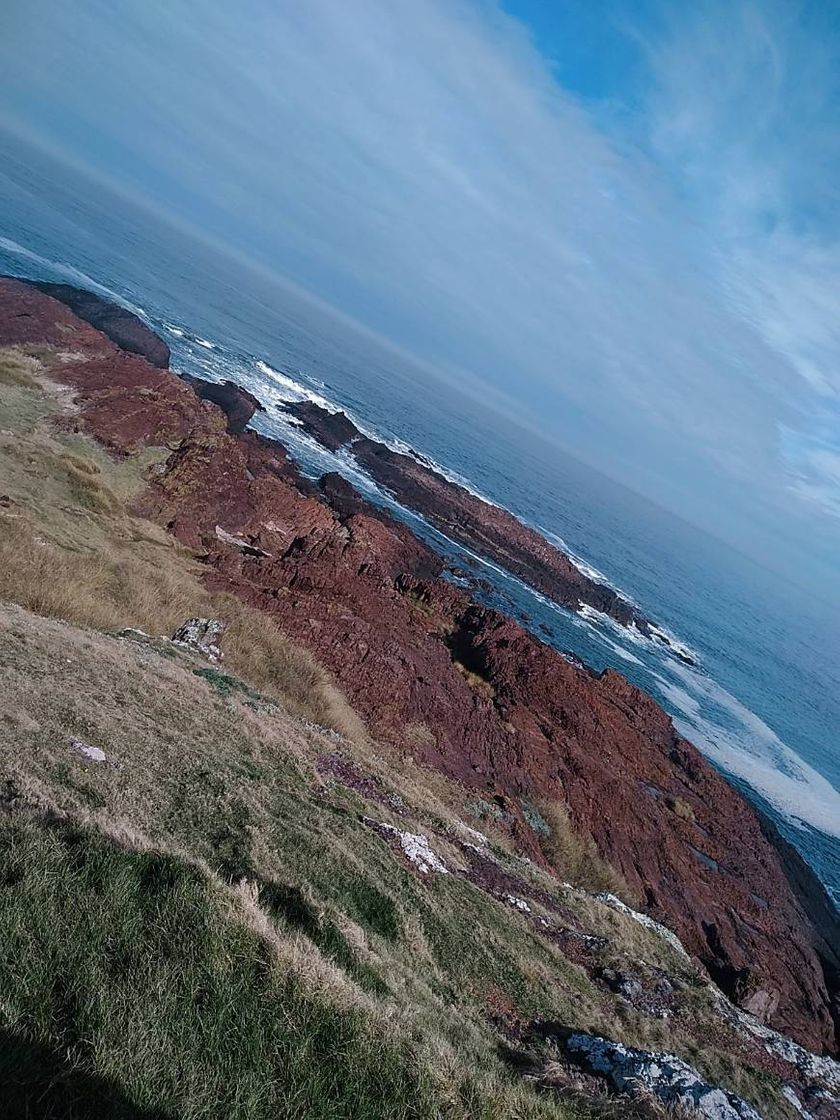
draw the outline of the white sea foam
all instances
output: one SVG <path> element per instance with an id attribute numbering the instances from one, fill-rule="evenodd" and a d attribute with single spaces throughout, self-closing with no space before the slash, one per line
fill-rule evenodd
<path id="1" fill-rule="evenodd" d="M 170 334 L 179 338 L 185 337 L 185 331 L 174 325 L 167 323 L 163 323 L 163 328 Z"/>
<path id="2" fill-rule="evenodd" d="M 288 375 L 278 370 L 260 358 L 253 362 L 255 368 L 270 382 L 270 396 L 276 404 L 308 400 L 329 412 L 334 414 L 342 410 L 324 396 Z"/>
<path id="3" fill-rule="evenodd" d="M 150 318 L 145 309 L 132 302 L 123 295 L 100 283 L 82 271 L 71 265 L 44 257 L 10 239 L 0 236 L 0 248 L 13 255 L 34 262 L 76 282 L 80 286 L 94 291 L 149 322 Z"/>
<path id="4" fill-rule="evenodd" d="M 196 336 L 194 340 L 196 344 L 206 349 L 211 350 L 217 349 L 214 343 L 210 341 Z"/>
<path id="5" fill-rule="evenodd" d="M 276 385 L 279 402 L 308 400 L 334 415 L 342 411 L 347 416 L 363 436 L 383 444 L 396 453 L 404 455 L 439 474 L 448 481 L 462 488 L 487 505 L 503 508 L 476 489 L 468 479 L 440 464 L 430 456 L 418 450 L 400 438 L 379 432 L 367 426 L 345 406 L 334 402 L 305 384 L 278 370 L 262 359 L 257 359 L 254 363 L 255 367 Z M 326 388 L 323 382 L 314 380 L 321 388 Z"/>
<path id="6" fill-rule="evenodd" d="M 649 628 L 653 636 L 672 648 L 677 654 L 691 659 L 696 663 L 700 661 L 699 655 L 687 644 L 664 627 L 658 624 L 650 623 Z"/>
<path id="7" fill-rule="evenodd" d="M 687 665 L 670 661 L 669 670 L 679 678 L 679 685 L 655 673 L 654 678 L 672 713 L 678 730 L 723 769 L 745 781 L 792 824 L 811 828 L 840 839 L 840 794 L 829 781 L 795 754 L 764 721 L 711 678 Z"/>
<path id="8" fill-rule="evenodd" d="M 596 582 L 610 588 L 618 594 L 626 601 L 635 605 L 634 600 L 623 590 L 614 583 L 601 571 L 592 564 L 575 553 L 560 535 L 549 530 L 539 525 L 532 526 L 551 544 L 566 555 L 577 569 L 584 575 Z"/>

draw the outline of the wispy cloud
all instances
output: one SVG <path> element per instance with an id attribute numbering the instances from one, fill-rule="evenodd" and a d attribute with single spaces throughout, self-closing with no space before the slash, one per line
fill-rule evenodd
<path id="1" fill-rule="evenodd" d="M 840 415 L 840 89 L 840 23 L 827 5 L 761 0 L 742 0 L 736 5 L 703 0 L 665 18 L 663 34 L 644 40 L 653 79 L 645 123 L 656 160 L 671 173 L 718 248 L 721 284 L 734 309 L 748 321 L 801 380 L 795 385 L 781 380 L 775 387 L 792 413 L 788 424 L 780 421 L 780 448 L 793 491 L 833 513 L 840 513 L 840 482 L 832 452 L 839 449 Z M 753 374 L 774 384 L 760 368 Z"/>
<path id="2" fill-rule="evenodd" d="M 840 316 L 833 315 L 829 284 L 839 273 L 830 220 L 836 205 L 838 138 L 830 123 L 835 58 L 792 7 L 767 0 L 666 6 L 659 22 L 637 29 L 651 83 L 631 130 L 612 136 L 563 88 L 524 28 L 491 4 L 459 0 L 316 0 L 212 6 L 197 26 L 194 5 L 181 0 L 101 4 L 43 0 L 0 48 L 18 117 L 155 197 L 157 203 L 233 243 L 426 359 L 517 400 L 532 423 L 594 463 L 737 537 L 747 521 L 769 527 L 819 498 L 832 511 L 837 481 L 821 447 L 809 457 L 807 441 L 823 430 L 838 397 Z"/>

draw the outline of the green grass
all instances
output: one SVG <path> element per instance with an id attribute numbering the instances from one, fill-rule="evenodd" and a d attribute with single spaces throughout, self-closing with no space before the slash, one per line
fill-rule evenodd
<path id="1" fill-rule="evenodd" d="M 303 933 L 318 947 L 325 956 L 347 972 L 366 991 L 382 996 L 387 995 L 390 990 L 374 967 L 367 962 L 360 959 L 350 946 L 346 937 L 334 920 L 320 911 L 304 894 L 300 887 L 274 882 L 260 884 L 258 897 L 261 906 L 275 919 L 280 919 L 290 927 Z"/>
<path id="2" fill-rule="evenodd" d="M 198 875 L 192 889 L 215 902 L 214 921 L 234 921 L 224 910 L 232 895 L 249 894 L 254 927 L 271 966 L 306 991 L 314 980 L 318 1001 L 341 1015 L 352 1010 L 375 1032 L 384 1017 L 390 1038 L 408 1047 L 422 1085 L 431 1084 L 437 1110 L 429 1114 L 466 1120 L 466 1117 L 577 1117 L 582 1107 L 550 1092 L 537 1094 L 499 1061 L 497 1039 L 485 1010 L 498 1002 L 515 1009 L 522 1022 L 536 1016 L 620 1038 L 632 1044 L 674 1049 L 754 1099 L 770 1099 L 766 1117 L 786 1117 L 776 1088 L 715 1047 L 713 1025 L 718 1020 L 702 990 L 693 995 L 690 1020 L 651 1020 L 624 1012 L 525 917 L 457 875 L 418 877 L 388 842 L 359 819 L 362 813 L 425 833 L 455 868 L 459 849 L 449 844 L 464 791 L 449 789 L 449 811 L 441 795 L 431 798 L 416 768 L 345 743 L 342 750 L 377 777 L 383 792 L 397 794 L 408 820 L 316 777 L 314 760 L 338 749 L 334 739 L 269 704 L 250 705 L 240 689 L 219 702 L 187 658 L 168 659 L 152 644 L 123 641 L 0 605 L 0 788 L 12 802 L 86 821 L 108 835 L 141 836 L 157 850 L 185 855 L 190 876 Z M 30 935 L 55 928 L 56 908 L 64 888 L 76 899 L 76 910 L 86 916 L 94 894 L 115 927 L 158 921 L 155 894 L 134 898 L 147 917 L 123 918 L 121 896 L 104 887 L 109 875 L 99 872 L 80 883 L 82 861 L 65 853 L 57 864 L 54 829 L 31 860 L 60 892 L 43 890 L 20 904 Z M 606 965 L 632 968 L 633 959 L 648 959 L 677 976 L 683 965 L 671 948 L 628 918 L 582 896 L 562 894 L 583 928 L 609 939 Z M 114 1068 L 84 1065 L 85 1092 L 129 1092 L 133 1107 L 164 1110 L 162 1098 L 149 1100 L 132 1089 L 130 1063 Z M 107 1019 L 127 1015 L 120 1002 L 127 995 L 119 985 L 102 989 L 100 1015 L 85 1033 L 97 1050 L 111 1047 Z M 523 887 L 558 892 L 558 882 L 496 843 L 494 856 Z M 65 952 L 100 957 L 108 940 L 101 934 L 84 948 L 89 915 L 80 921 L 69 902 Z M 120 763 L 120 768 L 88 765 L 67 750 L 68 735 L 78 735 Z M 43 1028 L 25 1035 L 32 1063 L 62 1052 L 63 1040 Z M 18 1012 L 38 1023 L 46 996 L 25 976 L 15 998 Z M 199 943 L 179 909 L 164 939 L 175 954 Z M 1 924 L 0 952 L 26 958 Z M 55 946 L 33 942 L 31 956 L 55 960 Z M 124 868 L 141 858 L 116 849 L 112 858 Z M 0 1013 L 10 1008 L 0 970 Z M 0 910 L 14 898 L 0 886 Z M 160 985 L 168 985 L 168 970 L 156 971 Z M 232 1108 L 224 1116 L 261 1114 Z M 231 955 L 212 956 L 208 968 Z"/>
<path id="3" fill-rule="evenodd" d="M 206 680 L 213 689 L 223 698 L 227 698 L 236 693 L 240 693 L 242 697 L 255 702 L 259 699 L 259 695 L 240 679 L 224 673 L 211 667 L 194 669 L 194 675 Z"/>
<path id="4" fill-rule="evenodd" d="M 164 1114 L 183 1118 L 206 1117 L 422 1117 L 436 1116 L 433 1091 L 406 1045 L 385 1038 L 361 1011 L 337 1008 L 278 967 L 267 944 L 227 914 L 225 904 L 207 876 L 182 861 L 156 853 L 124 851 L 83 829 L 18 820 L 0 829 L 0 962 L 1 1020 L 6 1042 L 0 1053 L 0 1085 L 5 1085 L 4 1116 L 23 1115 L 39 1096 L 55 1116 Z M 85 1080 L 95 1088 L 72 1100 Z M 91 1091 L 101 1110 L 91 1113 Z"/>
<path id="5" fill-rule="evenodd" d="M 443 1120 L 524 1120 L 616 1116 L 616 1105 L 536 1089 L 504 1061 L 489 1011 L 506 1007 L 524 1023 L 532 1015 L 682 1054 L 716 1079 L 759 1103 L 768 1120 L 790 1120 L 776 1081 L 749 1068 L 719 1035 L 720 1019 L 703 989 L 692 992 L 689 1016 L 665 1021 L 623 1009 L 524 916 L 458 875 L 465 856 L 455 841 L 465 812 L 485 819 L 492 855 L 531 899 L 551 892 L 583 929 L 610 940 L 604 963 L 622 969 L 644 959 L 676 976 L 686 967 L 668 946 L 633 921 L 560 886 L 555 878 L 511 853 L 502 809 L 491 801 L 469 802 L 466 791 L 372 741 L 327 676 L 262 614 L 200 587 L 200 567 L 159 528 L 130 515 L 127 505 L 164 449 L 115 462 L 86 438 L 57 429 L 50 421 L 70 406 L 66 395 L 44 395 L 41 356 L 23 354 L 0 381 L 0 475 L 15 504 L 0 513 L 0 1118 L 56 1120 L 122 1116 L 131 1120 L 248 1120 L 259 1117 L 434 1117 Z M 524 808 L 562 879 L 598 886 L 615 880 L 560 805 Z M 207 667 L 158 638 L 195 613 L 227 621 L 225 670 Z M 361 815 L 426 834 L 454 872 L 449 876 L 418 876 Z M 382 801 L 319 776 L 318 759 L 337 752 L 372 779 Z M 89 765 L 67 749 L 71 734 L 103 749 L 120 767 Z M 148 631 L 147 641 L 121 640 L 114 633 L 129 624 Z M 428 729 L 416 723 L 405 730 L 410 741 L 428 742 Z"/>

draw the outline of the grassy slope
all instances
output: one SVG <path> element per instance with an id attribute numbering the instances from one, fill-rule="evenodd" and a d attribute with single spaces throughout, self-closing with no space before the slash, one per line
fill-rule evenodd
<path id="1" fill-rule="evenodd" d="M 359 815 L 427 834 L 452 868 L 466 865 L 457 841 L 469 798 L 459 788 L 372 744 L 322 672 L 268 624 L 232 601 L 212 602 L 199 584 L 197 565 L 152 525 L 129 517 L 124 506 L 156 455 L 115 465 L 82 437 L 62 435 L 51 422 L 67 402 L 40 384 L 38 363 L 0 354 L 0 490 L 15 502 L 0 513 L 0 600 L 0 631 L 0 1111 L 9 1116 L 246 1117 L 549 1117 L 601 1115 L 607 1105 L 572 1094 L 539 1093 L 501 1061 L 490 1014 L 553 1019 L 653 1047 L 670 1046 L 777 1118 L 792 1115 L 776 1084 L 715 1047 L 713 1006 L 690 969 L 660 940 L 619 914 L 569 891 L 495 842 L 496 859 L 530 886 L 558 894 L 586 930 L 610 938 L 604 965 L 642 958 L 678 977 L 692 1013 L 668 1022 L 639 1014 L 597 985 L 524 918 L 457 874 L 419 877 Z M 231 663 L 249 683 L 219 673 L 165 642 L 119 638 L 112 633 L 127 624 L 167 633 L 189 613 L 219 614 L 234 630 Z M 323 759 L 341 756 L 381 784 L 358 791 L 324 775 Z M 68 748 L 71 735 L 103 749 L 120 767 L 89 764 Z"/>

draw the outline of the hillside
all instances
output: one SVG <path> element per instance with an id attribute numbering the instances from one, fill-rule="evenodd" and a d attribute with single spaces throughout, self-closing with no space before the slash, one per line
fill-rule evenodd
<path id="1" fill-rule="evenodd" d="M 783 1016 L 804 1039 L 828 1038 L 827 1011 L 802 1009 L 823 982 L 803 910 L 748 808 L 619 676 L 588 677 L 493 611 L 481 613 L 435 577 L 435 559 L 401 527 L 370 511 L 337 510 L 303 484 L 277 444 L 228 432 L 225 415 L 170 374 L 123 352 L 52 299 L 6 282 L 0 303 L 0 743 L 2 766 L 0 949 L 0 1102 L 9 1116 L 569 1117 L 678 1112 L 718 1117 L 835 1116 L 840 1074 L 831 1060 L 815 1058 L 725 1000 L 689 939 L 715 902 L 679 843 L 683 828 L 743 829 L 745 886 L 774 891 L 773 915 L 740 917 L 739 945 L 779 972 L 777 1005 L 765 1017 Z M 494 758 L 494 728 L 503 716 L 531 744 L 527 720 L 583 728 L 588 710 L 603 737 L 602 771 L 588 765 L 582 730 L 578 755 L 555 738 L 553 765 L 540 772 L 526 749 Z M 672 899 L 655 900 L 655 918 L 693 903 L 701 909 L 682 920 L 687 947 L 636 908 L 652 908 L 644 817 L 657 802 L 636 788 L 641 767 L 663 790 L 661 859 L 683 872 Z M 437 711 L 423 686 L 403 697 L 404 667 L 383 694 L 379 657 L 396 666 L 409 648 L 419 678 L 431 663 L 448 666 L 427 688 L 442 688 Z M 168 638 L 190 616 L 223 621 L 222 662 Z M 537 710 L 517 689 L 521 666 L 564 710 Z M 582 809 L 616 806 L 610 843 Z M 361 651 L 357 619 L 376 608 L 379 628 Z M 641 823 L 620 836 L 622 803 L 636 798 Z M 639 1048 L 604 1057 L 593 1038 Z M 672 1054 L 654 1076 L 640 1051 Z M 703 1078 L 690 1091 L 679 1058 Z M 674 773 L 686 775 L 680 801 L 670 785 Z M 476 755 L 477 728 L 486 734 L 484 762 Z M 360 588 L 380 589 L 365 608 Z M 473 730 L 453 717 L 460 703 Z"/>

